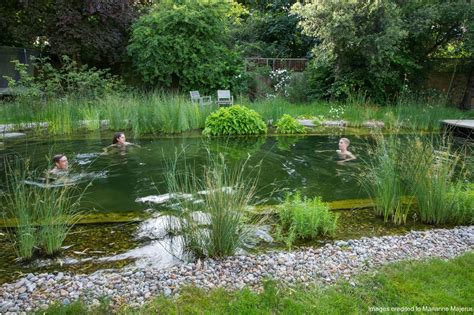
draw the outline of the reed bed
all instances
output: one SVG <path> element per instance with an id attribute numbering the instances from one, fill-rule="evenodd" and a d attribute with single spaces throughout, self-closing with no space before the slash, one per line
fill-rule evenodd
<path id="1" fill-rule="evenodd" d="M 469 167 L 470 163 L 466 163 L 471 156 L 465 147 L 454 149 L 449 138 L 438 138 L 416 135 L 412 135 L 404 139 L 377 135 L 375 144 L 371 150 L 373 158 L 370 162 L 366 162 L 367 172 L 360 175 L 361 182 L 369 194 L 377 203 L 376 210 L 379 215 L 383 216 L 385 221 L 391 221 L 396 224 L 404 224 L 411 212 L 416 218 L 425 223 L 434 224 L 472 224 L 474 220 L 474 192 L 468 178 L 473 171 Z"/>
<path id="2" fill-rule="evenodd" d="M 167 169 L 166 180 L 169 192 L 176 197 L 173 201 L 179 205 L 179 213 L 177 213 L 178 227 L 172 220 L 171 230 L 181 236 L 184 244 L 184 248 L 188 250 L 197 257 L 223 257 L 234 254 L 237 249 L 244 247 L 247 241 L 249 241 L 257 225 L 249 221 L 247 214 L 247 210 L 255 194 L 258 176 L 244 176 L 244 171 L 246 167 L 246 162 L 231 168 L 227 165 L 223 155 L 213 156 L 208 151 L 208 164 L 202 169 L 202 173 L 186 163 L 179 165 L 179 161 L 185 161 L 183 154 L 177 155 L 175 160 L 169 163 Z"/>
<path id="3" fill-rule="evenodd" d="M 27 260 L 32 258 L 36 252 L 51 256 L 57 254 L 60 250 L 65 238 L 74 222 L 79 218 L 79 204 L 84 192 L 78 192 L 75 186 L 59 184 L 46 181 L 44 185 L 33 185 L 27 181 L 32 178 L 38 178 L 41 174 L 37 171 L 31 171 L 27 160 L 17 159 L 13 162 L 9 161 L 5 163 L 5 174 L 6 192 L 2 197 L 2 209 L 8 219 L 13 220 L 15 228 L 10 234 L 15 236 L 12 239 L 18 257 Z"/>
<path id="4" fill-rule="evenodd" d="M 1 123 L 11 123 L 15 124 L 35 122 L 48 122 L 51 134 L 68 134 L 82 128 L 92 131 L 102 128 L 100 120 L 107 120 L 109 130 L 130 130 L 134 138 L 144 134 L 162 133 L 167 134 L 180 133 L 203 128 L 206 117 L 218 107 L 214 105 L 201 106 L 192 104 L 187 96 L 156 92 L 148 93 L 129 92 L 123 93 L 109 94 L 99 99 L 86 99 L 72 96 L 44 101 L 37 99 L 26 100 L 21 98 L 14 102 L 4 102 L 0 108 Z M 344 102 L 326 101 L 318 101 L 302 104 L 292 104 L 287 100 L 279 97 L 262 100 L 252 103 L 245 99 L 236 102 L 255 110 L 267 121 L 271 120 L 276 121 L 285 114 L 295 117 L 322 120 L 345 120 L 352 126 L 361 126 L 365 121 L 372 120 L 384 121 L 386 128 L 394 130 L 401 128 L 426 131 L 439 130 L 441 119 L 459 119 L 468 118 L 470 114 L 451 107 L 446 107 L 441 99 L 401 98 L 386 106 L 374 105 L 362 95 L 353 95 Z"/>

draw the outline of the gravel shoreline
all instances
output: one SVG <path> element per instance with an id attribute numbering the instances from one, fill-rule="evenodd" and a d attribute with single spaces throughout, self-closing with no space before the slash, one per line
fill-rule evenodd
<path id="1" fill-rule="evenodd" d="M 466 252 L 474 250 L 474 225 L 450 229 L 437 229 L 419 232 L 413 231 L 405 235 L 367 238 L 345 241 L 335 241 L 320 248 L 302 248 L 291 252 L 275 251 L 257 255 L 242 255 L 229 257 L 221 260 L 208 259 L 197 263 L 187 263 L 160 270 L 154 266 L 140 267 L 127 267 L 117 270 L 101 270 L 89 275 L 85 274 L 66 274 L 61 272 L 53 274 L 29 274 L 13 283 L 3 284 L 0 288 L 0 313 L 13 312 L 29 312 L 40 309 L 46 309 L 50 303 L 56 302 L 68 304 L 80 298 L 90 305 L 98 304 L 101 297 L 107 296 L 115 306 L 126 304 L 133 307 L 138 307 L 157 294 L 172 295 L 183 285 L 190 284 L 207 289 L 218 287 L 237 289 L 247 286 L 259 288 L 263 279 L 270 277 L 287 284 L 317 282 L 332 283 L 342 278 L 349 279 L 354 275 L 391 262 L 410 259 L 416 260 L 435 257 L 446 259 L 453 258 Z"/>

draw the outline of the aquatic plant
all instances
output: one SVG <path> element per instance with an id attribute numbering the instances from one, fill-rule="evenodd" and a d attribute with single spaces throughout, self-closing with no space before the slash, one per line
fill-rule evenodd
<path id="1" fill-rule="evenodd" d="M 249 221 L 246 212 L 255 193 L 257 176 L 243 176 L 247 161 L 232 168 L 227 165 L 223 154 L 213 157 L 208 151 L 208 165 L 204 166 L 201 174 L 197 174 L 196 170 L 185 164 L 180 168 L 178 166 L 179 154 L 176 159 L 167 165 L 166 182 L 170 193 L 177 198 L 172 201 L 179 204 L 180 211 L 177 215 L 178 227 L 168 228 L 173 233 L 178 233 L 182 238 L 185 248 L 190 251 L 197 257 L 222 257 L 234 254 L 236 249 L 244 247 L 246 242 L 250 237 L 256 226 Z M 175 222 L 169 226 L 176 226 Z"/>
<path id="2" fill-rule="evenodd" d="M 92 131 L 99 130 L 101 126 L 100 115 L 100 111 L 96 108 L 92 106 L 83 106 L 85 107 L 81 107 L 80 111 L 82 115 L 83 119 L 83 123 L 86 128 L 88 131 Z"/>
<path id="3" fill-rule="evenodd" d="M 84 193 L 79 193 L 73 185 L 63 185 L 47 182 L 43 185 L 30 185 L 28 179 L 39 177 L 39 172 L 30 170 L 28 161 L 17 159 L 12 166 L 11 162 L 6 162 L 6 182 L 7 192 L 3 197 L 5 201 L 1 203 L 8 217 L 13 220 L 15 227 L 14 237 L 13 241 L 19 258 L 28 259 L 33 257 L 35 248 L 49 255 L 54 255 L 59 251 L 70 228 L 78 217 L 79 203 Z"/>
<path id="4" fill-rule="evenodd" d="M 66 185 L 59 187 L 38 187 L 34 189 L 33 199 L 37 216 L 37 223 L 39 227 L 38 243 L 47 255 L 53 255 L 60 251 L 62 245 L 72 225 L 78 219 L 79 211 L 79 204 L 82 196 L 73 185 Z"/>
<path id="5" fill-rule="evenodd" d="M 407 188 L 404 184 L 404 175 L 401 171 L 402 155 L 400 151 L 401 146 L 398 140 L 393 137 L 386 138 L 381 134 L 377 134 L 375 145 L 370 149 L 374 158 L 367 162 L 367 173 L 362 173 L 360 177 L 362 185 L 366 190 L 370 197 L 376 201 L 376 205 L 375 209 L 378 215 L 383 216 L 386 223 L 390 218 L 396 224 L 400 224 L 405 223 L 412 203 L 411 197 L 404 201 L 403 197 L 407 195 Z"/>
<path id="6" fill-rule="evenodd" d="M 279 208 L 279 217 L 284 231 L 283 235 L 286 243 L 291 246 L 295 239 L 313 239 L 320 235 L 333 235 L 337 226 L 338 214 L 333 213 L 330 209 L 328 204 L 323 202 L 321 197 L 310 198 L 302 197 L 299 191 L 292 195 L 287 194 L 284 202 Z"/>
<path id="7" fill-rule="evenodd" d="M 94 123 L 86 124 L 86 128 L 95 129 L 99 127 L 97 117 L 108 121 L 108 129 L 113 130 L 130 130 L 133 137 L 154 133 L 179 133 L 204 128 L 206 119 L 216 107 L 215 105 L 203 106 L 192 104 L 187 96 L 162 93 L 158 92 L 148 93 L 131 92 L 123 93 L 113 92 L 94 100 L 68 95 L 62 98 L 52 98 L 45 101 L 35 101 L 19 98 L 10 102 L 0 101 L 0 123 L 12 123 L 49 122 L 51 132 L 57 134 L 69 134 L 83 127 L 82 120 L 93 120 Z M 285 114 L 295 117 L 333 117 L 335 107 L 343 110 L 338 113 L 338 118 L 348 121 L 350 125 L 359 126 L 366 120 L 379 120 L 384 122 L 386 128 L 396 131 L 400 128 L 416 130 L 437 130 L 441 128 L 440 120 L 448 117 L 452 119 L 470 118 L 471 113 L 448 107 L 436 99 L 425 100 L 419 97 L 404 97 L 395 101 L 389 106 L 376 106 L 362 95 L 355 94 L 344 103 L 329 101 L 316 101 L 305 104 L 292 104 L 285 99 L 280 97 L 250 103 L 242 99 L 242 104 L 258 113 L 264 121 L 276 121 Z M 244 126 L 233 126 L 232 132 L 243 132 Z"/>
<path id="8" fill-rule="evenodd" d="M 304 133 L 305 131 L 305 127 L 299 123 L 296 119 L 290 116 L 291 115 L 284 114 L 275 124 L 278 133 L 287 134 L 297 134 Z"/>
<path id="9" fill-rule="evenodd" d="M 206 120 L 205 128 L 203 132 L 204 135 L 209 135 L 213 136 L 220 135 L 241 135 L 264 134 L 267 132 L 267 127 L 265 123 L 257 112 L 244 106 L 235 105 L 230 107 L 223 107 L 212 113 Z"/>
<path id="10" fill-rule="evenodd" d="M 391 220 L 397 224 L 405 223 L 409 212 L 416 213 L 418 218 L 424 223 L 437 224 L 454 223 L 459 224 L 463 223 L 470 224 L 474 219 L 474 212 L 472 194 L 467 184 L 467 171 L 464 167 L 465 156 L 459 151 L 454 151 L 449 143 L 449 139 L 443 139 L 439 142 L 431 138 L 414 135 L 410 136 L 405 139 L 386 138 L 379 134 L 376 137 L 376 144 L 371 150 L 374 157 L 367 165 L 367 173 L 360 174 L 360 180 L 370 196 L 376 201 L 376 212 L 383 217 L 385 221 Z"/>
<path id="11" fill-rule="evenodd" d="M 2 204 L 4 208 L 4 214 L 8 215 L 14 218 L 14 224 L 17 228 L 11 234 L 16 237 L 12 240 L 17 256 L 26 259 L 30 259 L 33 255 L 36 243 L 36 231 L 34 227 L 35 217 L 34 208 L 30 207 L 30 201 L 32 196 L 32 192 L 28 190 L 24 181 L 27 177 L 28 161 L 24 161 L 25 167 L 21 167 L 20 163 L 18 161 L 12 166 L 9 162 L 5 163 L 5 169 L 7 188 L 6 193 L 2 196 L 4 201 Z"/>
<path id="12" fill-rule="evenodd" d="M 407 175 L 406 182 L 410 188 L 410 192 L 415 198 L 417 202 L 417 211 L 422 222 L 434 224 L 454 223 L 457 224 L 471 224 L 474 220 L 474 198 L 470 192 L 470 188 L 466 183 L 466 170 L 464 166 L 463 156 L 460 151 L 454 151 L 447 138 L 437 144 L 433 141 L 423 141 L 418 138 L 413 138 L 408 141 L 406 148 L 406 163 L 404 164 L 407 169 L 405 173 Z"/>

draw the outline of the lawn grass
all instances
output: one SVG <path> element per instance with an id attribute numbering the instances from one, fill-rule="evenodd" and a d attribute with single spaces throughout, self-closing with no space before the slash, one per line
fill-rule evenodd
<path id="1" fill-rule="evenodd" d="M 332 286 L 286 287 L 272 281 L 267 281 L 262 292 L 258 293 L 245 289 L 232 292 L 216 289 L 209 292 L 193 287 L 188 287 L 182 290 L 179 296 L 174 298 L 158 297 L 137 310 L 124 307 L 118 311 L 123 314 L 364 314 L 369 312 L 369 307 L 385 308 L 404 307 L 416 310 L 415 306 L 426 313 L 437 307 L 447 308 L 456 307 L 473 308 L 474 288 L 474 253 L 470 252 L 449 261 L 434 259 L 426 261 L 406 261 L 385 266 L 374 274 L 364 274 L 355 278 L 352 283 L 344 281 Z M 56 306 L 50 307 L 45 314 L 61 314 L 86 313 L 86 308 L 80 301 L 66 307 Z M 103 304 L 101 308 L 89 310 L 89 314 L 97 314 L 106 312 Z"/>

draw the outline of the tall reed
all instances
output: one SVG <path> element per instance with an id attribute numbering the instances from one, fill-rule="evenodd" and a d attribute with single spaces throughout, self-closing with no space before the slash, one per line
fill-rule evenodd
<path id="1" fill-rule="evenodd" d="M 178 159 L 168 165 L 167 169 L 166 180 L 169 192 L 176 196 L 181 209 L 178 218 L 179 232 L 182 237 L 185 247 L 198 257 L 221 257 L 234 254 L 237 248 L 242 247 L 254 228 L 246 223 L 246 211 L 255 193 L 257 177 L 243 176 L 247 161 L 231 169 L 227 164 L 223 155 L 213 156 L 208 152 L 208 164 L 204 168 L 200 176 L 192 166 L 185 165 L 178 169 Z M 191 198 L 180 198 L 188 193 Z"/>
<path id="2" fill-rule="evenodd" d="M 4 207 L 9 219 L 13 219 L 16 229 L 14 242 L 18 257 L 25 259 L 33 258 L 34 249 L 40 249 L 48 255 L 54 255 L 59 251 L 70 228 L 78 217 L 79 203 L 83 195 L 72 185 L 65 185 L 47 182 L 43 185 L 38 184 L 34 185 L 27 180 L 39 178 L 39 172 L 30 170 L 28 161 L 17 160 L 13 165 L 6 162 L 6 180 L 7 192 L 4 197 L 5 198 Z"/>
<path id="3" fill-rule="evenodd" d="M 375 209 L 378 215 L 383 216 L 385 223 L 390 219 L 396 224 L 400 224 L 405 223 L 412 203 L 411 198 L 408 198 L 408 202 L 404 202 L 403 197 L 407 195 L 407 190 L 404 184 L 404 175 L 401 170 L 402 156 L 400 141 L 393 137 L 385 138 L 382 134 L 377 134 L 375 144 L 370 150 L 373 156 L 371 160 L 367 162 L 367 174 L 362 174 L 360 178 L 363 185 L 371 198 L 376 201 L 376 205 Z"/>
<path id="4" fill-rule="evenodd" d="M 406 180 L 411 192 L 417 201 L 417 208 L 421 221 L 428 223 L 435 224 L 455 223 L 456 224 L 464 223 L 471 224 L 474 220 L 474 209 L 473 205 L 474 197 L 470 195 L 468 185 L 466 185 L 466 170 L 464 167 L 464 157 L 460 151 L 455 151 L 447 139 L 438 144 L 433 141 L 421 141 L 418 137 L 409 141 L 406 151 L 406 161 L 405 166 L 407 169 L 406 174 L 410 175 Z"/>
<path id="5" fill-rule="evenodd" d="M 454 150 L 448 139 L 444 138 L 439 141 L 425 136 L 413 135 L 409 136 L 405 139 L 386 138 L 381 135 L 376 135 L 376 144 L 372 150 L 373 160 L 367 163 L 368 173 L 361 175 L 361 181 L 371 197 L 376 201 L 376 210 L 379 215 L 383 216 L 385 221 L 391 220 L 397 224 L 405 223 L 409 212 L 416 212 L 418 218 L 423 222 L 432 224 L 461 223 L 471 224 L 474 220 L 474 195 L 469 187 L 467 174 L 473 170 L 466 170 L 464 160 L 468 156 Z"/>
<path id="6" fill-rule="evenodd" d="M 6 192 L 3 196 L 2 204 L 4 207 L 4 213 L 10 218 L 12 218 L 16 229 L 13 233 L 16 237 L 11 241 L 13 242 L 17 257 L 28 259 L 32 258 L 36 244 L 36 230 L 34 226 L 36 219 L 36 213 L 30 205 L 33 196 L 33 192 L 29 190 L 25 182 L 28 173 L 29 161 L 20 162 L 20 159 L 13 162 L 6 161 L 5 166 L 5 174 Z"/>

